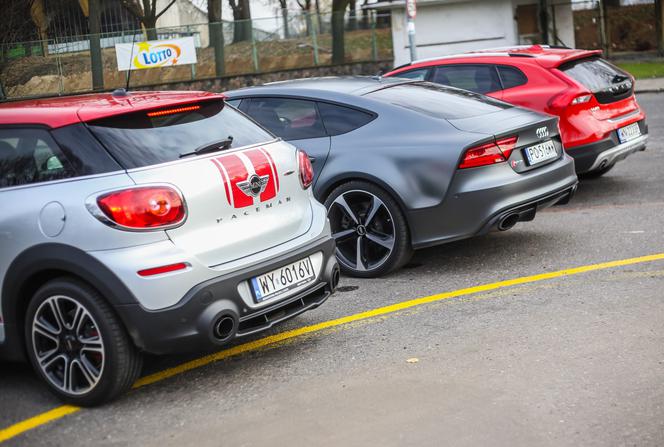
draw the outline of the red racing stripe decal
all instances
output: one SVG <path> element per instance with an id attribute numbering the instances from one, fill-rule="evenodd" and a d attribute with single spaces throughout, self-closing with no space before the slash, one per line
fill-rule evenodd
<path id="1" fill-rule="evenodd" d="M 259 176 L 269 176 L 269 179 L 265 189 L 260 196 L 261 203 L 262 202 L 275 198 L 278 190 L 277 183 L 278 181 L 276 172 L 273 172 L 272 165 L 266 154 L 258 149 L 252 149 L 244 152 L 244 155 L 248 157 L 253 165 L 256 173 Z"/>
<path id="2" fill-rule="evenodd" d="M 230 182 L 229 181 L 224 169 L 219 161 L 215 159 L 212 159 L 213 164 L 216 166 L 220 173 L 223 181 L 227 200 L 229 204 L 229 205 L 233 205 L 231 199 L 229 187 Z"/>

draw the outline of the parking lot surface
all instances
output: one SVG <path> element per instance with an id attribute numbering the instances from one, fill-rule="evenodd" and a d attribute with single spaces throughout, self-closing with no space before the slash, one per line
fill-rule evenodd
<path id="1" fill-rule="evenodd" d="M 656 257 L 631 261 L 623 265 L 601 263 L 664 253 L 664 94 L 642 94 L 638 100 L 647 111 L 651 138 L 648 151 L 633 155 L 601 179 L 582 182 L 573 203 L 541 212 L 533 223 L 519 224 L 512 230 L 418 252 L 407 267 L 387 277 L 371 280 L 343 278 L 340 291 L 318 310 L 303 315 L 259 337 L 207 358 L 205 353 L 184 357 L 147 358 L 144 385 L 104 408 L 79 410 L 65 408 L 42 387 L 27 365 L 0 364 L 0 440 L 4 432 L 7 445 L 53 446 L 121 445 L 198 446 L 324 445 L 525 445 L 619 445 L 664 446 L 664 259 Z M 550 279 L 536 277 L 511 283 L 494 283 L 557 271 Z M 43 413 L 55 409 L 55 419 L 47 424 Z M 594 266 L 584 271 L 559 271 L 580 266 Z M 454 291 L 493 283 L 482 290 Z M 411 300 L 435 295 L 426 302 Z M 36 428 L 25 431 L 26 420 Z"/>

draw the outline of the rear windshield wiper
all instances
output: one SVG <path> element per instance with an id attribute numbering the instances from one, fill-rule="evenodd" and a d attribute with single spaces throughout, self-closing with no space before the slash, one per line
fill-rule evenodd
<path id="1" fill-rule="evenodd" d="M 624 75 L 617 74 L 613 77 L 612 82 L 614 84 L 620 83 L 628 79 L 629 79 L 629 77 Z"/>
<path id="2" fill-rule="evenodd" d="M 179 158 L 183 158 L 188 156 L 199 155 L 205 154 L 228 149 L 232 146 L 233 140 L 233 136 L 228 136 L 228 138 L 211 144 L 207 144 L 200 147 L 191 152 L 180 154 Z"/>

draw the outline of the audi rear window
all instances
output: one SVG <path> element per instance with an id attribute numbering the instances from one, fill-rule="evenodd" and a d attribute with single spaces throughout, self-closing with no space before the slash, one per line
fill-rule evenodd
<path id="1" fill-rule="evenodd" d="M 215 101 L 182 106 L 165 107 L 161 109 L 131 113 L 94 121 L 87 124 L 93 133 L 125 169 L 143 167 L 178 160 L 181 155 L 193 152 L 197 149 L 232 137 L 232 148 L 263 143 L 276 138 L 231 107 L 226 107 L 222 101 Z"/>
<path id="2" fill-rule="evenodd" d="M 377 100 L 395 105 L 432 117 L 442 119 L 458 119 L 475 117 L 492 113 L 513 107 L 510 105 L 473 92 L 425 82 L 419 82 L 397 85 L 372 92 L 366 95 Z"/>

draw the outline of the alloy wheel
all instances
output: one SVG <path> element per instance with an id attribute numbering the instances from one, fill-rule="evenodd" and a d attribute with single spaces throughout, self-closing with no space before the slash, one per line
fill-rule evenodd
<path id="1" fill-rule="evenodd" d="M 60 391 L 70 395 L 83 395 L 93 390 L 101 378 L 105 364 L 105 354 L 104 343 L 97 324 L 89 311 L 77 301 L 65 296 L 58 295 L 47 298 L 38 308 L 33 319 L 31 330 L 33 347 L 38 366 L 49 382 Z"/>
<path id="2" fill-rule="evenodd" d="M 337 244 L 337 258 L 345 267 L 359 272 L 377 269 L 387 261 L 395 247 L 395 224 L 389 209 L 382 200 L 370 192 L 359 190 L 353 190 L 342 193 L 329 205 L 328 214 L 332 229 L 332 235 Z"/>

